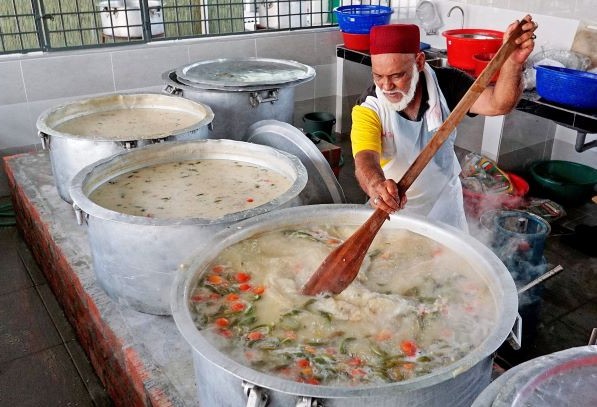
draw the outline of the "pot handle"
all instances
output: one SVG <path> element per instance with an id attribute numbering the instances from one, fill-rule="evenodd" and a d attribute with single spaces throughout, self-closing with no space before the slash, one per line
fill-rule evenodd
<path id="1" fill-rule="evenodd" d="M 520 350 L 522 343 L 522 318 L 519 313 L 517 315 L 512 330 L 508 336 L 507 340 L 511 347 L 515 350 Z"/>
<path id="2" fill-rule="evenodd" d="M 297 402 L 295 406 L 296 407 L 322 407 L 325 405 L 319 400 L 311 397 L 305 396 L 301 396 Z"/>
<path id="3" fill-rule="evenodd" d="M 270 102 L 272 104 L 278 100 L 279 89 L 272 89 L 268 90 L 260 91 L 266 93 L 265 97 L 262 96 L 260 92 L 250 92 L 249 97 L 249 102 L 252 107 L 255 108 L 259 106 L 259 104 L 264 103 Z"/>
<path id="4" fill-rule="evenodd" d="M 88 214 L 82 211 L 82 209 L 75 203 L 73 203 L 72 206 L 75 213 L 76 218 L 77 222 L 78 225 L 82 225 L 84 221 L 87 222 L 88 216 Z"/>
<path id="5" fill-rule="evenodd" d="M 169 84 L 167 84 L 163 91 L 168 94 L 178 96 L 182 96 L 183 92 L 183 90 Z"/>
<path id="6" fill-rule="evenodd" d="M 269 400 L 269 395 L 266 390 L 260 387 L 248 382 L 243 381 L 242 386 L 243 384 L 244 393 L 248 396 L 246 407 L 265 407 Z"/>
<path id="7" fill-rule="evenodd" d="M 49 147 L 49 136 L 46 134 L 40 131 L 37 133 L 41 140 L 42 148 L 43 150 L 47 150 Z"/>

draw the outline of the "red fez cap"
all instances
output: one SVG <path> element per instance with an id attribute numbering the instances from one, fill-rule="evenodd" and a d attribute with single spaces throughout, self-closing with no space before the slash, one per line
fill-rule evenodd
<path id="1" fill-rule="evenodd" d="M 418 26 L 413 24 L 390 24 L 386 25 L 381 25 L 373 26 L 370 31 L 370 55 L 393 53 L 417 53 L 420 49 L 420 36 Z"/>

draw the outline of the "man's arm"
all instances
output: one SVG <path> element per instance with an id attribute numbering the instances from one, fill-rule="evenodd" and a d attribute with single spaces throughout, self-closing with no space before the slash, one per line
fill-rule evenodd
<path id="1" fill-rule="evenodd" d="M 524 32 L 520 37 L 515 40 L 518 46 L 502 66 L 498 79 L 494 87 L 487 87 L 470 109 L 470 113 L 480 114 L 490 116 L 505 114 L 511 111 L 517 104 L 523 90 L 522 73 L 525 62 L 533 50 L 534 46 L 534 32 L 537 28 L 537 24 L 533 22 L 531 16 L 527 15 L 524 19 L 526 22 L 522 28 Z M 509 37 L 518 24 L 518 20 L 508 26 L 504 36 L 504 43 Z"/>

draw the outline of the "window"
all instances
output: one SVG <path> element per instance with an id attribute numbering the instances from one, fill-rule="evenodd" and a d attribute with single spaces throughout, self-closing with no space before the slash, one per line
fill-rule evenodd
<path id="1" fill-rule="evenodd" d="M 187 0 L 1 0 L 0 5 L 0 54 L 27 52 L 38 50 L 46 51 L 79 48 L 101 47 L 145 42 L 253 32 L 329 26 L 337 24 L 332 11 L 333 7 L 350 4 L 388 4 L 382 0 Z"/>

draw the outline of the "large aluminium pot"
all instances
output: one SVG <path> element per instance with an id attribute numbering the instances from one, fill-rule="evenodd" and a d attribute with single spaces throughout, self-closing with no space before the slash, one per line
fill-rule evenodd
<path id="1" fill-rule="evenodd" d="M 73 178 L 70 190 L 79 222 L 85 220 L 88 226 L 88 236 L 96 279 L 109 296 L 119 303 L 145 313 L 164 315 L 170 314 L 169 290 L 180 263 L 190 252 L 210 243 L 215 232 L 241 220 L 287 206 L 300 205 L 298 196 L 306 184 L 307 176 L 305 168 L 297 158 L 287 153 L 266 146 L 230 140 L 198 140 L 153 145 L 118 154 L 85 167 Z M 202 159 L 230 160 L 231 169 L 235 162 L 249 163 L 273 170 L 288 178 L 292 184 L 288 189 L 276 198 L 262 205 L 246 210 L 232 213 L 213 219 L 187 217 L 167 218 L 136 216 L 107 209 L 88 198 L 94 190 L 121 174 L 157 164 L 170 163 Z"/>
<path id="2" fill-rule="evenodd" d="M 46 110 L 38 117 L 37 126 L 43 147 L 49 149 L 51 164 L 55 182 L 60 197 L 67 202 L 73 203 L 69 193 L 70 182 L 76 173 L 87 165 L 120 152 L 145 145 L 167 141 L 204 139 L 208 137 L 208 128 L 215 117 L 210 107 L 202 103 L 160 94 L 113 94 L 69 102 Z M 125 115 L 129 117 L 130 123 L 123 124 L 111 129 L 105 129 L 107 120 L 122 119 Z M 75 120 L 84 121 L 76 133 L 62 130 Z M 143 119 L 143 113 L 151 113 L 160 126 L 148 124 L 148 120 Z M 181 124 L 182 116 L 186 122 Z M 166 115 L 160 119 L 160 114 Z"/>
<path id="3" fill-rule="evenodd" d="M 241 58 L 239 59 L 221 59 L 201 61 L 163 73 L 162 78 L 165 84 L 164 92 L 207 104 L 212 107 L 216 116 L 210 138 L 223 138 L 235 140 L 241 140 L 250 125 L 260 120 L 271 119 L 289 123 L 293 122 L 295 87 L 315 78 L 315 70 L 311 67 L 295 61 L 263 58 Z"/>
<path id="4" fill-rule="evenodd" d="M 430 374 L 400 382 L 378 385 L 346 387 L 322 386 L 301 383 L 257 371 L 238 362 L 216 349 L 195 326 L 190 309 L 192 292 L 197 283 L 220 252 L 231 245 L 260 233 L 284 227 L 311 224 L 360 226 L 372 212 L 363 206 L 343 205 L 315 205 L 284 209 L 246 220 L 220 232 L 207 247 L 188 258 L 183 266 L 186 272 L 177 276 L 172 288 L 172 313 L 178 329 L 192 348 L 199 404 L 207 406 L 222 406 L 265 405 L 259 403 L 266 397 L 269 401 L 268 406 L 327 406 L 360 407 L 365 405 L 384 406 L 405 406 L 446 407 L 469 406 L 478 394 L 489 384 L 492 365 L 492 354 L 507 338 L 516 318 L 518 300 L 513 280 L 505 267 L 490 250 L 471 237 L 451 228 L 430 223 L 420 218 L 391 214 L 391 221 L 384 224 L 383 228 L 407 229 L 441 243 L 462 255 L 486 281 L 494 300 L 497 313 L 497 322 L 480 345 L 463 358 Z M 253 404 L 246 399 L 259 401 Z"/>

